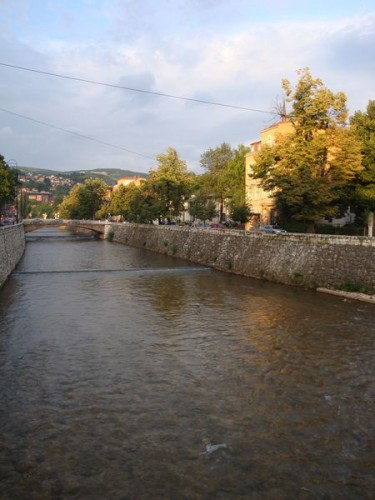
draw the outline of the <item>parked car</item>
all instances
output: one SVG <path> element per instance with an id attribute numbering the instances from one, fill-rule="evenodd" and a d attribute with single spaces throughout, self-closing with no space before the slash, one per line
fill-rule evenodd
<path id="1" fill-rule="evenodd" d="M 263 225 L 265 226 L 261 226 L 258 230 L 261 232 L 269 233 L 274 234 L 280 234 L 287 233 L 287 231 L 281 228 L 276 225 Z"/>

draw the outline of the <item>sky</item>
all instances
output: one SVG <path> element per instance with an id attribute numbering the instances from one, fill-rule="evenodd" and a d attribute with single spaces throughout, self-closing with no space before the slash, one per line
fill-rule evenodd
<path id="1" fill-rule="evenodd" d="M 200 159 L 203 152 L 227 142 L 234 148 L 241 144 L 248 145 L 259 138 L 261 130 L 276 121 L 275 108 L 283 99 L 281 81 L 287 78 L 294 86 L 298 80 L 297 70 L 308 67 L 313 78 L 320 78 L 331 91 L 346 93 L 349 115 L 358 110 L 365 113 L 369 100 L 375 99 L 375 0 L 370 0 L 186 0 L 0 0 L 0 153 L 10 164 L 64 171 L 115 168 L 145 173 L 157 167 L 156 157 L 172 146 L 191 171 L 201 174 Z"/>

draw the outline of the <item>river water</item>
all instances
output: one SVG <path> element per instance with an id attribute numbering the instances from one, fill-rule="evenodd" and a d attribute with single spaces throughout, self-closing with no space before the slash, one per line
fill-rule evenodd
<path id="1" fill-rule="evenodd" d="M 31 233 L 23 260 L 0 291 L 0 499 L 373 499 L 375 492 L 374 458 L 375 417 L 374 412 L 374 358 L 375 334 L 373 305 L 222 273 L 158 254 L 113 243 L 75 237 L 52 228 Z"/>

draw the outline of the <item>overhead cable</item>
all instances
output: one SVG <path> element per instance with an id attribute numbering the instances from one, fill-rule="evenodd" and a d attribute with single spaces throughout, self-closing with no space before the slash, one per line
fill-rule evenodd
<path id="1" fill-rule="evenodd" d="M 0 62 L 0 65 L 20 70 L 27 71 L 50 76 L 92 84 L 135 92 L 154 95 L 164 97 L 187 101 L 203 104 L 224 107 L 253 112 L 268 114 L 274 114 L 274 112 L 246 107 L 228 104 L 193 98 L 180 96 L 159 92 L 135 88 L 113 84 L 75 77 L 29 68 Z"/>
<path id="2" fill-rule="evenodd" d="M 147 159 L 154 160 L 154 158 L 132 150 L 127 149 L 121 146 L 115 145 L 92 137 L 76 132 L 42 121 L 33 118 L 14 112 L 8 110 L 0 107 L 0 111 L 34 122 L 52 128 L 74 135 L 91 141 L 95 142 L 133 154 L 140 156 Z"/>

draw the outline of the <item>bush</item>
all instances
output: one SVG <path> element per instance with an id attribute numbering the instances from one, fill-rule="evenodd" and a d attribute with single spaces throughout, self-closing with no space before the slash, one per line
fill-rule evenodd
<path id="1" fill-rule="evenodd" d="M 373 287 L 369 285 L 353 282 L 346 282 L 346 283 L 336 286 L 337 289 L 349 292 L 360 293 L 362 293 L 370 295 L 375 294 L 375 287 Z"/>
<path id="2" fill-rule="evenodd" d="M 107 233 L 106 236 L 106 240 L 110 242 L 113 241 L 114 236 L 114 232 L 112 228 L 110 228 Z"/>

